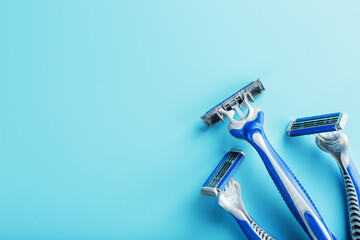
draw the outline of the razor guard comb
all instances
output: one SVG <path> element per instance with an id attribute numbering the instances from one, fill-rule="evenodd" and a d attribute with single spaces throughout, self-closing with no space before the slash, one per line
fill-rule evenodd
<path id="1" fill-rule="evenodd" d="M 315 116 L 302 118 L 299 118 L 289 124 L 287 131 L 287 134 L 292 137 L 297 136 L 313 134 L 325 132 L 337 131 L 343 129 L 344 129 L 348 116 L 346 113 L 337 112 L 339 113 L 334 113 Z"/>
<path id="2" fill-rule="evenodd" d="M 206 195 L 214 197 L 217 197 L 221 190 L 223 191 L 228 182 L 231 178 L 245 157 L 245 153 L 243 151 L 239 150 L 232 149 L 227 153 L 225 155 L 210 176 L 203 185 L 201 192 L 202 195 Z"/>
<path id="3" fill-rule="evenodd" d="M 235 106 L 237 106 L 241 104 L 244 100 L 244 99 L 243 95 L 246 94 L 251 98 L 249 99 L 253 101 L 255 97 L 262 93 L 265 89 L 263 85 L 259 79 L 257 80 L 252 82 L 219 104 L 214 107 L 210 110 L 203 116 L 201 118 L 207 128 L 215 124 L 220 121 L 224 121 L 224 115 L 218 111 L 221 109 L 228 111 L 230 110 Z"/>

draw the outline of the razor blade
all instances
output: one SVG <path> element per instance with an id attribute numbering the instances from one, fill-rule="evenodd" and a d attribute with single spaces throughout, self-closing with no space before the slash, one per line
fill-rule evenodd
<path id="1" fill-rule="evenodd" d="M 214 107 L 210 110 L 203 116 L 201 118 L 207 128 L 215 124 L 220 121 L 224 121 L 225 116 L 220 112 L 220 109 L 227 111 L 231 110 L 239 106 L 243 102 L 245 98 L 251 101 L 254 101 L 254 98 L 263 92 L 265 89 L 263 85 L 260 80 L 257 80 L 252 82 L 231 96 L 219 104 Z"/>
<path id="2" fill-rule="evenodd" d="M 287 134 L 291 137 L 305 135 L 315 134 L 325 132 L 338 131 L 345 128 L 346 123 L 348 118 L 348 114 L 339 112 L 337 113 L 327 114 L 303 118 L 299 118 L 289 124 L 287 131 Z"/>
<path id="3" fill-rule="evenodd" d="M 220 192 L 224 190 L 225 187 L 239 166 L 242 161 L 245 157 L 245 153 L 241 150 L 231 149 L 222 159 L 210 176 L 203 185 L 201 190 L 201 194 L 214 197 L 217 197 Z"/>

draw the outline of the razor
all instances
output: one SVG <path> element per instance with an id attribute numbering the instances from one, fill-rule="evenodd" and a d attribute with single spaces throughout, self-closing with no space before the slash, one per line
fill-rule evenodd
<path id="1" fill-rule="evenodd" d="M 241 185 L 234 179 L 232 177 L 245 157 L 244 151 L 232 149 L 227 153 L 225 155 L 206 181 L 201 190 L 201 194 L 218 198 L 219 205 L 233 216 L 248 239 L 255 240 L 276 240 L 259 226 L 251 217 L 246 210 L 242 201 L 241 194 Z"/>
<path id="2" fill-rule="evenodd" d="M 289 124 L 287 132 L 290 137 L 297 136 L 308 135 L 312 134 L 316 135 L 316 143 L 320 149 L 332 155 L 339 167 L 343 178 L 346 195 L 349 221 L 350 227 L 350 231 L 352 239 L 360 239 L 360 211 L 359 206 L 360 184 L 360 176 L 353 162 L 352 161 L 348 152 L 348 148 L 349 142 L 347 136 L 343 132 L 339 132 L 345 127 L 348 117 L 347 113 L 342 113 L 334 113 L 303 118 L 299 118 Z"/>
<path id="3" fill-rule="evenodd" d="M 262 93 L 265 89 L 262 84 L 260 80 L 259 79 L 256 81 L 252 82 L 219 104 L 214 107 L 210 110 L 203 116 L 201 118 L 207 128 L 215 124 L 220 121 L 220 120 L 224 122 L 225 115 L 220 112 L 222 110 L 229 111 L 233 109 L 234 108 L 236 108 L 244 102 L 244 93 L 249 93 L 250 100 L 253 101 L 255 97 Z"/>
<path id="4" fill-rule="evenodd" d="M 338 239 L 329 229 L 323 220 L 312 201 L 298 180 L 283 160 L 276 152 L 268 140 L 265 134 L 264 129 L 265 114 L 261 109 L 251 106 L 249 101 L 254 101 L 254 98 L 264 91 L 264 87 L 260 80 L 251 83 L 206 113 L 202 118 L 206 126 L 212 126 L 215 122 L 225 118 L 229 119 L 228 129 L 231 135 L 236 138 L 244 140 L 250 143 L 258 153 L 262 159 L 268 172 L 285 202 L 296 219 L 307 234 L 310 239 Z M 237 112 L 241 119 L 234 119 L 235 111 Z M 240 107 L 248 110 L 247 114 L 242 113 Z"/>

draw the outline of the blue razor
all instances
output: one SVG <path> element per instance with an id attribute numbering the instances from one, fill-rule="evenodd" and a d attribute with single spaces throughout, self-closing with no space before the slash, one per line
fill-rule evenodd
<path id="1" fill-rule="evenodd" d="M 253 82 L 230 97 L 206 113 L 202 118 L 206 126 L 212 126 L 207 123 L 212 123 L 218 119 L 228 118 L 230 122 L 228 128 L 231 135 L 239 139 L 245 140 L 253 146 L 262 159 L 268 172 L 284 200 L 290 210 L 309 237 L 311 239 L 338 239 L 329 229 L 326 225 L 309 196 L 286 164 L 276 152 L 266 137 L 263 126 L 264 126 L 265 114 L 261 109 L 252 107 L 249 103 L 249 100 L 254 101 L 254 94 L 258 95 L 265 90 L 260 80 Z M 248 109 L 246 116 L 242 113 L 240 107 Z M 235 110 L 241 118 L 241 120 L 234 119 Z"/>
<path id="2" fill-rule="evenodd" d="M 333 156 L 338 164 L 343 178 L 347 198 L 348 212 L 350 227 L 350 232 L 353 239 L 360 239 L 360 211 L 359 206 L 360 184 L 360 176 L 353 163 L 348 152 L 348 148 L 349 142 L 347 136 L 343 133 L 338 131 L 345 128 L 348 117 L 347 113 L 334 113 L 332 114 L 328 114 L 304 118 L 299 118 L 289 124 L 287 132 L 289 136 L 299 136 L 312 134 L 316 134 L 316 142 L 319 148 Z"/>
<path id="3" fill-rule="evenodd" d="M 244 151 L 232 149 L 227 153 L 225 155 L 204 184 L 201 190 L 201 194 L 216 197 L 218 196 L 219 205 L 233 216 L 241 228 L 248 239 L 253 240 L 273 240 L 275 239 L 260 227 L 251 217 L 247 212 L 243 204 L 241 197 L 241 185 L 235 180 L 232 177 L 239 166 L 245 157 Z"/>

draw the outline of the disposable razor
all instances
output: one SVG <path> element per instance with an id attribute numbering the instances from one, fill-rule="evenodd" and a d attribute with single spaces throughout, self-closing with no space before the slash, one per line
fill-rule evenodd
<path id="1" fill-rule="evenodd" d="M 326 152 L 331 154 L 335 159 L 339 166 L 343 179 L 346 192 L 350 230 L 352 239 L 360 239 L 360 211 L 359 207 L 360 183 L 360 177 L 358 172 L 348 153 L 348 148 L 349 142 L 347 137 L 343 132 L 339 132 L 345 127 L 348 117 L 347 113 L 334 113 L 332 114 L 328 114 L 303 118 L 299 118 L 289 124 L 287 132 L 290 137 L 299 136 L 312 134 L 316 134 L 316 142 L 319 148 Z"/>
<path id="2" fill-rule="evenodd" d="M 231 135 L 239 139 L 245 140 L 253 146 L 262 159 L 268 172 L 288 207 L 296 219 L 307 234 L 310 239 L 338 239 L 327 227 L 312 201 L 305 190 L 286 164 L 276 152 L 266 137 L 263 126 L 264 126 L 265 114 L 261 109 L 253 107 L 249 104 L 249 100 L 253 101 L 255 96 L 251 93 L 258 95 L 264 91 L 264 87 L 260 80 L 257 80 L 242 89 L 206 113 L 202 118 L 206 126 L 210 126 L 214 124 L 208 124 L 218 121 L 216 115 L 221 119 L 228 118 L 229 122 L 228 129 Z M 242 113 L 240 107 L 248 109 L 246 116 Z M 234 119 L 235 111 L 237 112 L 241 120 Z"/>
<path id="3" fill-rule="evenodd" d="M 225 155 L 204 184 L 201 190 L 201 194 L 215 197 L 219 196 L 218 200 L 219 204 L 222 208 L 233 216 L 248 239 L 253 240 L 273 240 L 275 239 L 264 230 L 253 220 L 244 207 L 241 196 L 241 186 L 235 179 L 231 178 L 245 157 L 244 151 L 232 149 L 227 153 Z"/>

